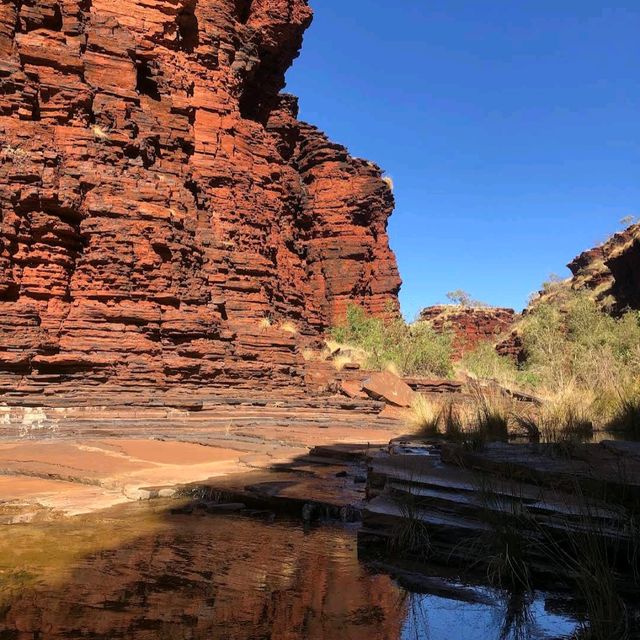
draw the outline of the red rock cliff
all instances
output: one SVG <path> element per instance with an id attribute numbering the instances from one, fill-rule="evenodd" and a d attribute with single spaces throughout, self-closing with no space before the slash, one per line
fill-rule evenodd
<path id="1" fill-rule="evenodd" d="M 454 305 L 436 305 L 422 310 L 418 320 L 428 322 L 439 332 L 450 331 L 453 336 L 453 347 L 456 358 L 460 358 L 465 352 L 470 351 L 483 342 L 495 342 L 499 337 L 510 329 L 516 318 L 514 309 L 491 307 L 466 307 Z"/>
<path id="2" fill-rule="evenodd" d="M 352 300 L 380 314 L 390 301 L 396 305 L 399 278 L 385 230 L 394 199 L 377 166 L 354 158 L 314 128 L 298 121 L 295 98 L 281 94 L 285 72 L 297 55 L 312 13 L 304 0 L 5 0 L 0 6 L 0 380 L 4 389 L 80 381 L 163 385 L 174 382 L 250 384 L 256 377 L 270 383 L 287 383 L 297 371 L 296 339 L 290 323 L 304 336 L 322 331 Z"/>

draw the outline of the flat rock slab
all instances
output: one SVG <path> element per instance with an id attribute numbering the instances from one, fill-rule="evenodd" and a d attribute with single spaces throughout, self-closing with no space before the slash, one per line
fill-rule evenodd
<path id="1" fill-rule="evenodd" d="M 404 407 L 410 407 L 415 398 L 415 392 L 402 379 L 388 371 L 374 373 L 363 382 L 362 387 L 365 392 L 374 399 L 381 399 L 395 406 Z"/>
<path id="2" fill-rule="evenodd" d="M 266 474 L 301 461 L 319 458 L 326 464 L 337 457 L 339 464 L 348 464 L 372 448 L 383 446 L 404 430 L 399 420 L 378 417 L 371 410 L 371 399 L 361 406 L 350 401 L 327 399 L 294 399 L 268 403 L 236 403 L 205 401 L 203 410 L 195 412 L 139 405 L 50 407 L 37 412 L 51 428 L 29 430 L 24 437 L 6 436 L 0 443 L 0 505 L 10 510 L 18 505 L 68 514 L 84 513 L 122 502 L 172 495 L 184 485 L 233 477 L 257 471 Z M 330 480 L 331 471 L 319 482 L 307 483 L 303 476 L 315 475 L 307 470 L 299 470 L 300 476 L 292 489 L 280 486 L 279 496 L 298 499 L 328 499 L 327 491 L 321 488 Z M 309 452 L 317 445 L 326 448 L 310 457 Z M 330 495 L 341 483 L 331 482 Z M 13 426 L 12 420 L 6 420 L 4 425 Z M 18 412 L 17 416 L 21 422 L 24 415 Z"/>
<path id="3" fill-rule="evenodd" d="M 70 442 L 36 442 L 2 443 L 0 450 L 0 503 L 30 503 L 61 511 L 68 514 L 86 512 L 123 502 L 150 497 L 147 486 L 172 486 L 238 472 L 250 468 L 241 462 L 238 451 L 187 443 L 136 439 L 128 440 Z"/>
<path id="4" fill-rule="evenodd" d="M 121 491 L 109 491 L 104 488 L 57 480 L 20 476 L 0 476 L 0 523 L 8 524 L 33 520 L 50 511 L 72 515 L 76 515 L 110 507 L 127 501 Z"/>
<path id="5" fill-rule="evenodd" d="M 502 443 L 491 443 L 481 452 L 466 451 L 457 445 L 444 445 L 443 450 L 443 459 L 451 463 L 491 472 L 517 473 L 530 481 L 550 486 L 566 485 L 573 486 L 578 483 L 585 489 L 593 488 L 597 489 L 604 483 L 612 487 L 625 487 L 640 496 L 640 443 L 608 441 L 606 440 L 598 443 L 576 444 L 566 453 L 562 455 L 558 454 L 552 445 L 535 444 L 514 446 Z"/>
<path id="6" fill-rule="evenodd" d="M 255 509 L 283 512 L 309 519 L 326 516 L 348 520 L 358 517 L 364 504 L 365 490 L 356 480 L 363 470 L 358 465 L 306 464 L 302 461 L 291 465 L 286 471 L 258 470 L 192 483 L 181 488 L 179 495 L 192 498 L 196 507 L 200 502 L 208 507 L 211 497 L 223 504 L 241 503 Z"/>

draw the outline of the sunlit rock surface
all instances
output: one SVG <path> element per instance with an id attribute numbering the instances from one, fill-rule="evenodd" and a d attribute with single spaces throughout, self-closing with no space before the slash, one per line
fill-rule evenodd
<path id="1" fill-rule="evenodd" d="M 219 385 L 289 384 L 301 376 L 296 346 L 301 336 L 312 336 L 331 324 L 352 300 L 378 315 L 397 304 L 399 276 L 385 230 L 394 200 L 378 166 L 354 158 L 312 126 L 297 121 L 296 98 L 281 94 L 286 70 L 298 54 L 312 12 L 303 0 L 10 0 L 0 7 L 0 389 L 36 390 L 64 383 L 160 385 L 189 382 Z"/>
<path id="2" fill-rule="evenodd" d="M 487 306 L 466 307 L 455 305 L 438 305 L 424 308 L 420 313 L 419 321 L 428 322 L 439 332 L 447 331 L 452 333 L 454 354 L 458 357 L 473 349 L 483 342 L 494 342 L 512 326 L 517 316 L 513 309 Z"/>

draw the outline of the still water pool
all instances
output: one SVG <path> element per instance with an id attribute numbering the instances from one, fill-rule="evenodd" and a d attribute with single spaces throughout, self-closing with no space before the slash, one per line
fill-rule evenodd
<path id="1" fill-rule="evenodd" d="M 316 640 L 491 640 L 500 638 L 513 607 L 489 588 L 461 588 L 461 598 L 455 597 L 455 589 L 435 595 L 404 588 L 386 574 L 376 572 L 358 560 L 355 531 L 336 526 L 321 526 L 306 530 L 297 523 L 229 515 L 172 515 L 162 503 L 129 505 L 95 515 L 39 524 L 0 527 L 0 640 L 98 639 L 175 640 Z M 576 625 L 541 596 L 530 603 L 525 621 L 502 637 L 535 638 L 561 638 L 571 634 Z"/>

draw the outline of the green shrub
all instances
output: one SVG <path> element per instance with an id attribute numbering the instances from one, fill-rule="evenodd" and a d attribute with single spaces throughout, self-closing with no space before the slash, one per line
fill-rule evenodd
<path id="1" fill-rule="evenodd" d="M 588 437 L 589 425 L 606 425 L 638 438 L 640 418 L 640 312 L 630 311 L 616 319 L 600 309 L 595 301 L 585 293 L 577 292 L 558 286 L 553 296 L 533 304 L 518 326 L 526 358 L 519 366 L 510 358 L 500 356 L 491 343 L 482 343 L 474 350 L 465 354 L 458 367 L 480 379 L 492 379 L 505 386 L 526 390 L 547 399 L 553 406 L 561 399 L 569 397 L 580 405 L 566 416 L 549 421 L 563 436 L 568 434 Z M 359 348 L 367 354 L 365 365 L 371 368 L 382 370 L 392 365 L 400 374 L 449 377 L 453 374 L 452 333 L 437 333 L 429 323 L 423 322 L 408 325 L 400 318 L 385 321 L 368 315 L 359 306 L 349 306 L 344 324 L 333 329 L 332 336 L 337 342 Z M 482 414 L 483 421 L 493 416 Z"/>
<path id="2" fill-rule="evenodd" d="M 640 395 L 638 401 L 637 381 L 640 377 L 640 313 L 632 311 L 615 318 L 600 309 L 595 301 L 584 293 L 560 289 L 554 297 L 534 304 L 518 325 L 526 357 L 525 362 L 519 366 L 511 360 L 498 355 L 492 345 L 485 343 L 465 355 L 461 363 L 462 368 L 480 379 L 493 379 L 503 385 L 524 389 L 546 398 L 547 402 L 557 406 L 559 398 L 565 405 L 569 398 L 576 407 L 562 416 L 545 421 L 564 435 L 587 437 L 592 424 L 602 425 L 611 424 L 611 428 L 637 434 L 639 429 L 632 425 L 640 422 Z M 633 411 L 635 402 L 638 412 Z"/>
<path id="3" fill-rule="evenodd" d="M 452 337 L 449 333 L 439 334 L 427 323 L 407 324 L 400 318 L 385 321 L 368 315 L 362 308 L 352 305 L 347 308 L 345 323 L 332 329 L 331 336 L 336 342 L 360 348 L 369 354 L 367 364 L 370 368 L 382 370 L 391 365 L 395 366 L 402 375 L 431 375 L 448 378 L 452 373 Z"/>
<path id="4" fill-rule="evenodd" d="M 601 311 L 590 297 L 582 293 L 570 292 L 559 302 L 543 302 L 535 306 L 522 323 L 521 332 L 527 358 L 526 370 L 535 374 L 541 386 L 551 389 L 558 389 L 574 383 L 579 388 L 603 392 L 627 384 L 636 378 L 640 372 L 640 315 L 636 312 L 630 312 L 617 319 Z"/>
<path id="5" fill-rule="evenodd" d="M 476 348 L 464 354 L 460 363 L 461 368 L 479 379 L 494 380 L 501 384 L 508 385 L 517 382 L 521 373 L 513 359 L 498 354 L 494 345 L 488 342 L 482 342 L 476 346 Z"/>

